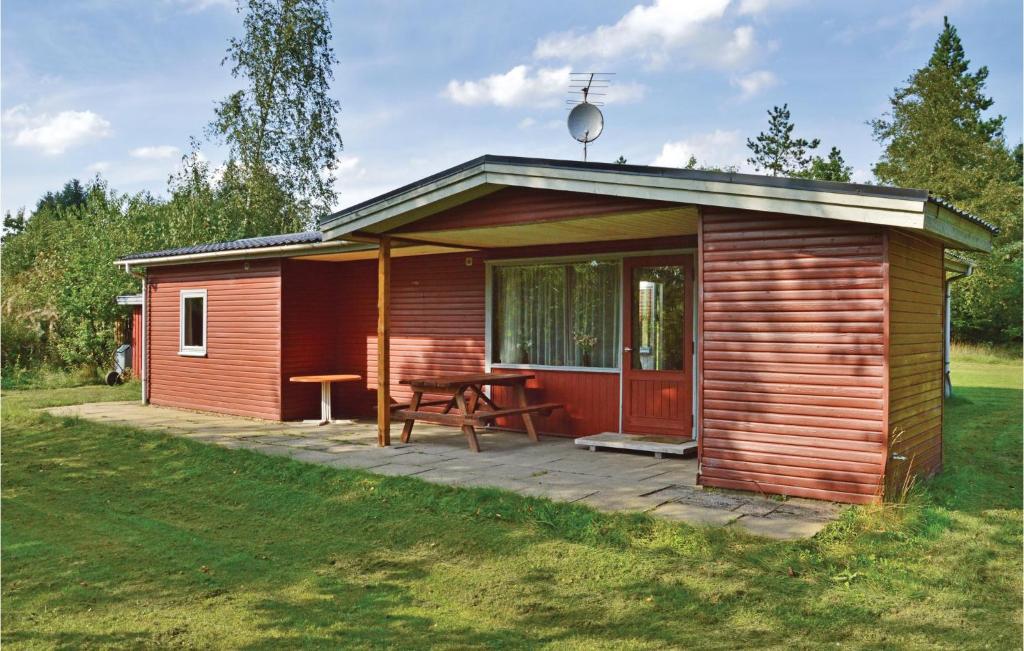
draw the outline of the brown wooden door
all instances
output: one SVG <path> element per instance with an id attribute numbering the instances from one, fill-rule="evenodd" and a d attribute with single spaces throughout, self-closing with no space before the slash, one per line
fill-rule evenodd
<path id="1" fill-rule="evenodd" d="M 622 426 L 624 432 L 692 436 L 693 318 L 693 258 L 689 254 L 657 257 L 626 258 L 624 262 L 623 303 L 623 411 Z"/>

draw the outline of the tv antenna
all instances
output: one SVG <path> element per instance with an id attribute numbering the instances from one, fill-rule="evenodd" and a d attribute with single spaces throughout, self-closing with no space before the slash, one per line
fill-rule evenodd
<path id="1" fill-rule="evenodd" d="M 583 144 L 583 160 L 586 161 L 588 145 L 599 137 L 604 129 L 604 116 L 598 107 L 605 104 L 601 101 L 591 101 L 591 97 L 606 97 L 606 91 L 610 85 L 610 77 L 615 73 L 604 73 L 588 72 L 586 73 L 571 73 L 569 92 L 571 97 L 565 101 L 571 108 L 568 118 L 568 128 L 572 137 Z"/>

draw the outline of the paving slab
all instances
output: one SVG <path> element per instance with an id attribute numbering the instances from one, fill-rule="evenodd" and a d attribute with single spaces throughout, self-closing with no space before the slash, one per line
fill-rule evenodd
<path id="1" fill-rule="evenodd" d="M 305 449 L 307 450 L 297 450 L 290 456 L 294 459 L 310 463 L 322 464 L 340 459 L 340 455 L 323 451 Z"/>
<path id="2" fill-rule="evenodd" d="M 523 434 L 495 429 L 480 431 L 481 453 L 472 453 L 458 429 L 425 424 L 417 426 L 410 444 L 400 443 L 401 422 L 392 425 L 392 446 L 382 448 L 377 445 L 377 427 L 372 421 L 334 423 L 323 426 L 305 423 L 281 423 L 123 402 L 57 407 L 45 411 L 56 416 L 78 417 L 175 435 L 234 449 L 242 449 L 340 468 L 360 468 L 377 474 L 413 476 L 439 484 L 466 486 L 488 486 L 563 502 L 578 502 L 603 511 L 645 511 L 656 517 L 699 524 L 729 525 L 765 537 L 796 538 L 813 535 L 838 515 L 837 505 L 802 499 L 775 501 L 744 492 L 705 490 L 696 485 L 697 460 L 666 457 L 660 460 L 648 455 L 617 452 L 594 452 L 576 448 L 572 439 L 544 436 L 538 445 Z"/>
<path id="3" fill-rule="evenodd" d="M 634 490 L 616 489 L 603 489 L 581 499 L 580 503 L 588 505 L 602 511 L 632 511 L 643 512 L 650 511 L 664 503 L 663 499 L 658 497 L 656 493 L 649 495 L 640 495 Z"/>
<path id="4" fill-rule="evenodd" d="M 391 476 L 415 476 L 430 470 L 431 468 L 424 466 L 401 463 L 401 461 L 373 467 L 371 472 Z"/>
<path id="5" fill-rule="evenodd" d="M 360 469 L 370 469 L 392 463 L 394 459 L 373 453 L 360 451 L 361 452 L 344 453 L 334 455 L 336 459 L 325 464 L 334 467 Z"/>
<path id="6" fill-rule="evenodd" d="M 790 517 L 759 517 L 743 516 L 729 526 L 739 527 L 749 533 L 759 536 L 782 540 L 787 540 L 812 537 L 827 526 L 828 522 L 821 520 L 812 520 Z"/>
<path id="7" fill-rule="evenodd" d="M 693 524 L 727 525 L 741 516 L 730 511 L 717 508 L 677 502 L 669 502 L 659 506 L 651 513 L 655 516 L 672 520 L 681 521 Z"/>

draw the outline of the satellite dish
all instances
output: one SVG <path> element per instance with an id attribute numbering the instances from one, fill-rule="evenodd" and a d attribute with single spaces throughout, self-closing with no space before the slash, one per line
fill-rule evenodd
<path id="1" fill-rule="evenodd" d="M 568 117 L 568 129 L 573 138 L 582 143 L 587 144 L 597 139 L 603 131 L 604 121 L 601 111 L 594 105 L 587 102 L 583 102 L 574 107 Z"/>
<path id="2" fill-rule="evenodd" d="M 589 101 L 590 95 L 605 96 L 605 92 L 593 92 L 593 90 L 606 90 L 610 82 L 609 76 L 615 73 L 571 73 L 570 86 L 570 95 L 582 95 L 582 101 L 574 97 L 566 102 L 573 106 L 568 118 L 568 129 L 572 137 L 583 144 L 583 161 L 587 160 L 587 144 L 594 141 L 602 134 L 604 124 L 604 118 L 598 106 L 603 104 L 599 101 L 593 103 Z"/>

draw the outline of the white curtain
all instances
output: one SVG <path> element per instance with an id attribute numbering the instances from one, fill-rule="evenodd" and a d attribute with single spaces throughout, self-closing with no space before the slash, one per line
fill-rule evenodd
<path id="1" fill-rule="evenodd" d="M 618 335 L 619 266 L 617 262 L 590 261 L 578 263 L 495 266 L 493 277 L 494 318 L 493 323 L 494 348 L 492 357 L 495 363 L 612 368 L 617 366 Z"/>

